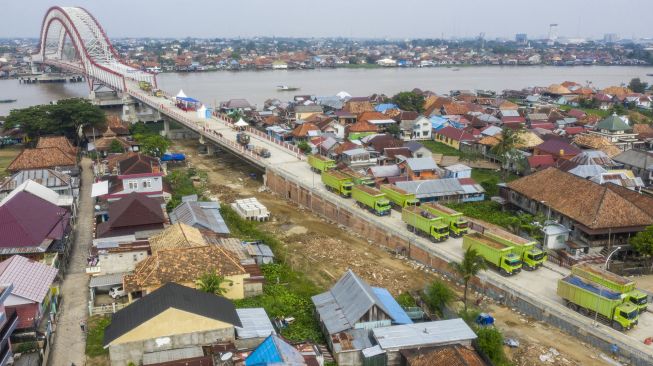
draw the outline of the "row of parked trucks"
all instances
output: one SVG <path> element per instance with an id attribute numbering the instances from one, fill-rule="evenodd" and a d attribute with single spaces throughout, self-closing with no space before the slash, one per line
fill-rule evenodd
<path id="1" fill-rule="evenodd" d="M 359 174 L 352 171 L 337 170 L 335 161 L 319 155 L 311 155 L 308 160 L 312 170 L 321 174 L 322 181 L 328 190 L 347 198 L 352 197 L 358 205 L 380 216 L 389 215 L 392 207 L 401 211 L 402 220 L 410 230 L 435 242 L 442 242 L 451 237 L 463 237 L 463 249 L 473 248 L 489 264 L 505 276 L 515 275 L 522 270 L 533 271 L 543 266 L 547 259 L 547 254 L 538 247 L 537 242 L 512 234 L 495 225 L 484 223 L 476 223 L 475 232 L 468 234 L 469 224 L 459 212 L 435 203 L 427 203 L 421 204 L 414 194 L 405 191 L 393 185 L 385 184 L 376 189 Z M 633 281 L 590 264 L 579 264 L 572 267 L 571 274 L 558 281 L 557 293 L 569 308 L 585 315 L 594 317 L 620 331 L 631 328 L 637 324 L 641 312 L 646 311 L 648 298 L 646 294 L 636 289 Z"/>
<path id="2" fill-rule="evenodd" d="M 639 314 L 647 310 L 648 296 L 640 290 L 636 289 L 634 281 L 593 265 L 583 263 L 572 267 L 571 274 L 558 281 L 557 293 L 563 300 L 567 307 L 584 315 L 593 317 L 605 324 L 611 326 L 615 329 L 621 331 L 630 329 L 638 324 Z"/>

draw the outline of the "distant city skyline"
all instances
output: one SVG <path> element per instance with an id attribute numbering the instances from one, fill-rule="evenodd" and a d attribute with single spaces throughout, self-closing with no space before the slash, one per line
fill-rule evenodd
<path id="1" fill-rule="evenodd" d="M 558 24 L 557 33 L 559 37 L 602 39 L 605 34 L 616 34 L 620 38 L 650 38 L 653 34 L 649 20 L 643 14 L 653 14 L 653 0 L 623 0 L 618 2 L 606 0 L 550 0 L 546 2 L 525 2 L 517 0 L 505 0 L 446 3 L 412 0 L 406 0 L 398 6 L 396 2 L 364 0 L 333 0 L 325 5 L 310 6 L 303 2 L 288 0 L 267 1 L 263 0 L 251 0 L 240 2 L 218 2 L 206 0 L 197 0 L 191 3 L 165 2 L 149 0 L 137 1 L 118 0 L 106 1 L 77 0 L 75 6 L 83 6 L 94 15 L 112 38 L 134 37 L 173 38 L 195 37 L 200 38 L 224 38 L 265 36 L 292 37 L 398 38 L 473 38 L 483 33 L 486 39 L 504 38 L 514 40 L 517 33 L 526 33 L 529 39 L 547 38 L 550 23 Z M 38 37 L 43 16 L 51 5 L 64 5 L 50 0 L 29 0 L 29 7 L 23 2 L 6 2 L 0 15 L 0 38 Z"/>

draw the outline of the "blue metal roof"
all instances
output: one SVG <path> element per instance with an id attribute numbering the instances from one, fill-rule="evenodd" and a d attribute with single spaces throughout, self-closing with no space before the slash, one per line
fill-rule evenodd
<path id="1" fill-rule="evenodd" d="M 286 365 L 293 366 L 305 365 L 304 359 L 301 353 L 295 348 L 275 334 L 274 334 L 265 339 L 246 359 L 244 364 L 248 366 Z"/>
<path id="2" fill-rule="evenodd" d="M 384 288 L 372 287 L 372 290 L 377 297 L 389 312 L 394 324 L 412 324 L 412 321 L 401 306 L 397 302 L 392 296 L 387 289 Z"/>
<path id="3" fill-rule="evenodd" d="M 383 104 L 378 104 L 375 108 L 376 111 L 379 112 L 383 113 L 390 109 L 396 109 L 397 107 L 397 105 L 392 103 L 385 103 Z"/>

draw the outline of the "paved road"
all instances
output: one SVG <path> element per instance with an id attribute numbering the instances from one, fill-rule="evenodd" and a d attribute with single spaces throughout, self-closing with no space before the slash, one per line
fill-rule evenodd
<path id="1" fill-rule="evenodd" d="M 586 324 L 591 324 L 593 320 L 572 312 L 564 307 L 561 300 L 556 293 L 557 280 L 570 271 L 548 262 L 545 267 L 533 272 L 524 271 L 517 276 L 505 278 L 491 271 L 482 275 L 504 284 L 518 292 L 529 295 L 546 306 L 555 307 L 569 317 L 573 317 Z M 268 159 L 263 159 L 264 166 L 293 177 L 318 192 L 324 197 L 329 197 L 340 206 L 355 207 L 353 200 L 343 198 L 325 190 L 319 176 L 311 171 L 307 163 L 296 158 L 294 154 L 288 150 L 255 134 L 251 134 L 251 144 L 270 149 L 272 156 Z M 229 141 L 235 141 L 236 132 L 223 121 L 215 118 L 207 120 L 199 120 L 193 112 L 184 112 L 174 107 L 171 101 L 150 96 L 142 96 L 142 99 L 158 109 L 162 105 L 175 113 L 188 119 L 190 124 L 197 124 L 220 133 Z M 640 317 L 640 325 L 626 334 L 616 331 L 604 326 L 600 326 L 604 332 L 627 343 L 641 343 L 643 339 L 652 335 L 653 317 L 652 312 L 647 312 Z M 414 237 L 414 241 L 434 254 L 446 260 L 461 260 L 463 252 L 460 239 L 456 240 L 452 239 L 440 244 L 435 244 L 424 238 Z M 387 230 L 407 234 L 405 225 L 402 221 L 400 213 L 394 211 L 390 217 L 379 218 L 359 208 L 353 208 L 370 221 L 379 221 Z M 653 349 L 646 348 L 645 352 L 653 355 Z"/>
<path id="2" fill-rule="evenodd" d="M 61 307 L 53 344 L 48 364 L 52 366 L 67 366 L 73 363 L 78 366 L 85 365 L 85 340 L 80 328 L 80 321 L 87 319 L 88 309 L 88 285 L 89 279 L 85 271 L 87 255 L 92 236 L 93 205 L 91 195 L 91 187 L 93 180 L 91 160 L 84 158 L 81 163 L 82 169 L 82 175 L 79 206 L 75 240 L 67 273 L 61 288 L 63 303 Z"/>

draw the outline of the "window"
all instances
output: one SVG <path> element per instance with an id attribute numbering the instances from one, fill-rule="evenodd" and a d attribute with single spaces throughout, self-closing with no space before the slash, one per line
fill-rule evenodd
<path id="1" fill-rule="evenodd" d="M 136 262 L 138 260 L 137 255 L 138 254 L 133 254 L 133 261 Z"/>
<path id="2" fill-rule="evenodd" d="M 136 180 L 129 180 L 128 182 L 128 186 L 130 190 L 136 190 L 138 187 L 138 181 Z"/>
<path id="3" fill-rule="evenodd" d="M 152 186 L 152 181 L 149 179 L 145 179 L 147 180 L 143 180 L 142 183 L 143 188 L 151 188 Z"/>

